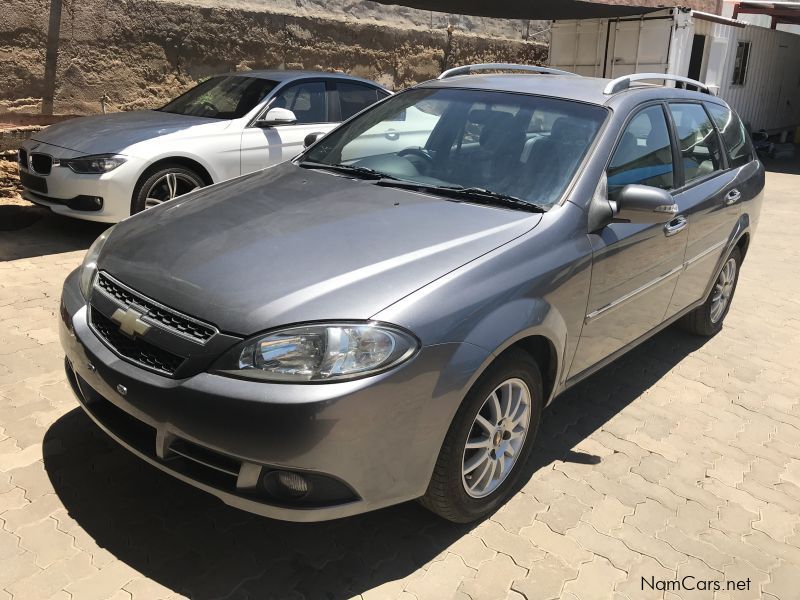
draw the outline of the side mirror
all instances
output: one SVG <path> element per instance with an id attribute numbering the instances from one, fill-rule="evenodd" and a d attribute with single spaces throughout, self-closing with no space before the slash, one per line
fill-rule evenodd
<path id="1" fill-rule="evenodd" d="M 304 147 L 306 148 L 314 144 L 318 139 L 325 134 L 322 132 L 312 132 L 305 136 L 303 143 Z"/>
<path id="2" fill-rule="evenodd" d="M 613 220 L 617 222 L 642 223 L 666 223 L 672 220 L 680 210 L 670 193 L 662 189 L 649 186 L 631 184 L 625 186 L 618 194 L 616 200 L 610 202 L 613 212 Z"/>
<path id="3" fill-rule="evenodd" d="M 280 125 L 292 124 L 297 122 L 297 119 L 293 111 L 283 108 L 274 107 L 268 110 L 266 114 L 260 119 L 256 123 L 257 126 L 262 127 Z"/>

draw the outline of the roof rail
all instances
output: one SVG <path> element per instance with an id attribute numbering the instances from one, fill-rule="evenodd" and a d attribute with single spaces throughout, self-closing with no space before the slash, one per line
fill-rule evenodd
<path id="1" fill-rule="evenodd" d="M 632 82 L 647 80 L 656 80 L 673 81 L 683 84 L 681 88 L 686 89 L 686 85 L 691 85 L 708 94 L 714 95 L 712 90 L 705 84 L 697 80 L 675 75 L 660 73 L 636 73 L 619 77 L 608 83 L 604 90 L 604 94 L 609 95 L 617 93 L 630 88 Z"/>
<path id="2" fill-rule="evenodd" d="M 522 71 L 543 74 L 566 75 L 571 75 L 575 76 L 575 74 L 562 70 L 539 66 L 504 63 L 485 63 L 481 64 L 473 64 L 456 67 L 446 70 L 439 75 L 436 79 L 440 80 L 459 75 L 468 74 L 479 71 L 496 70 Z"/>

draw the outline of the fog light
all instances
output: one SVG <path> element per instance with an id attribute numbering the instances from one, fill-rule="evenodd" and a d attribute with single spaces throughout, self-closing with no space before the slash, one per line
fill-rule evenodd
<path id="1" fill-rule="evenodd" d="M 310 489 L 310 483 L 308 479 L 302 475 L 298 473 L 286 471 L 272 471 L 264 478 L 264 487 L 268 493 L 279 498 L 290 499 L 298 499 L 307 495 Z"/>
<path id="2" fill-rule="evenodd" d="M 279 485 L 283 486 L 289 493 L 295 496 L 300 496 L 305 495 L 308 491 L 308 483 L 304 477 L 296 473 L 283 471 L 279 471 L 277 476 Z"/>
<path id="3" fill-rule="evenodd" d="M 96 196 L 80 195 L 67 201 L 67 206 L 73 210 L 88 211 L 100 211 L 103 207 L 103 198 Z"/>

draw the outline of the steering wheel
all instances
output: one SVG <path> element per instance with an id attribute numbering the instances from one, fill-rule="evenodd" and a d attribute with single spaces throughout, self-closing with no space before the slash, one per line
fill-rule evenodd
<path id="1" fill-rule="evenodd" d="M 205 101 L 201 101 L 201 106 L 206 109 L 210 111 L 215 113 L 219 113 L 220 112 L 218 108 L 212 103 L 204 100 Z"/>
<path id="2" fill-rule="evenodd" d="M 410 156 L 415 156 L 419 157 L 423 159 L 427 162 L 429 167 L 432 164 L 434 159 L 433 156 L 429 150 L 421 147 L 411 147 L 402 150 L 397 153 L 397 156 L 401 157 Z"/>

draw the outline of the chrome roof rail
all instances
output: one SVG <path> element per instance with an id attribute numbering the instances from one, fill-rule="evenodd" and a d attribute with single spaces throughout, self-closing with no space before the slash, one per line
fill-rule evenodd
<path id="1" fill-rule="evenodd" d="M 478 71 L 497 70 L 520 71 L 543 74 L 566 75 L 578 76 L 576 74 L 557 69 L 532 65 L 527 65 L 504 63 L 484 63 L 482 64 L 474 64 L 455 67 L 444 71 L 436 78 L 440 80 L 455 76 L 473 73 Z"/>
<path id="2" fill-rule="evenodd" d="M 699 81 L 685 77 L 670 74 L 658 73 L 636 73 L 619 77 L 609 82 L 604 91 L 604 95 L 611 95 L 630 88 L 632 82 L 648 80 L 657 80 L 672 81 L 683 84 L 681 88 L 686 89 L 686 85 L 691 85 L 708 94 L 714 95 L 713 91 L 705 84 Z"/>

